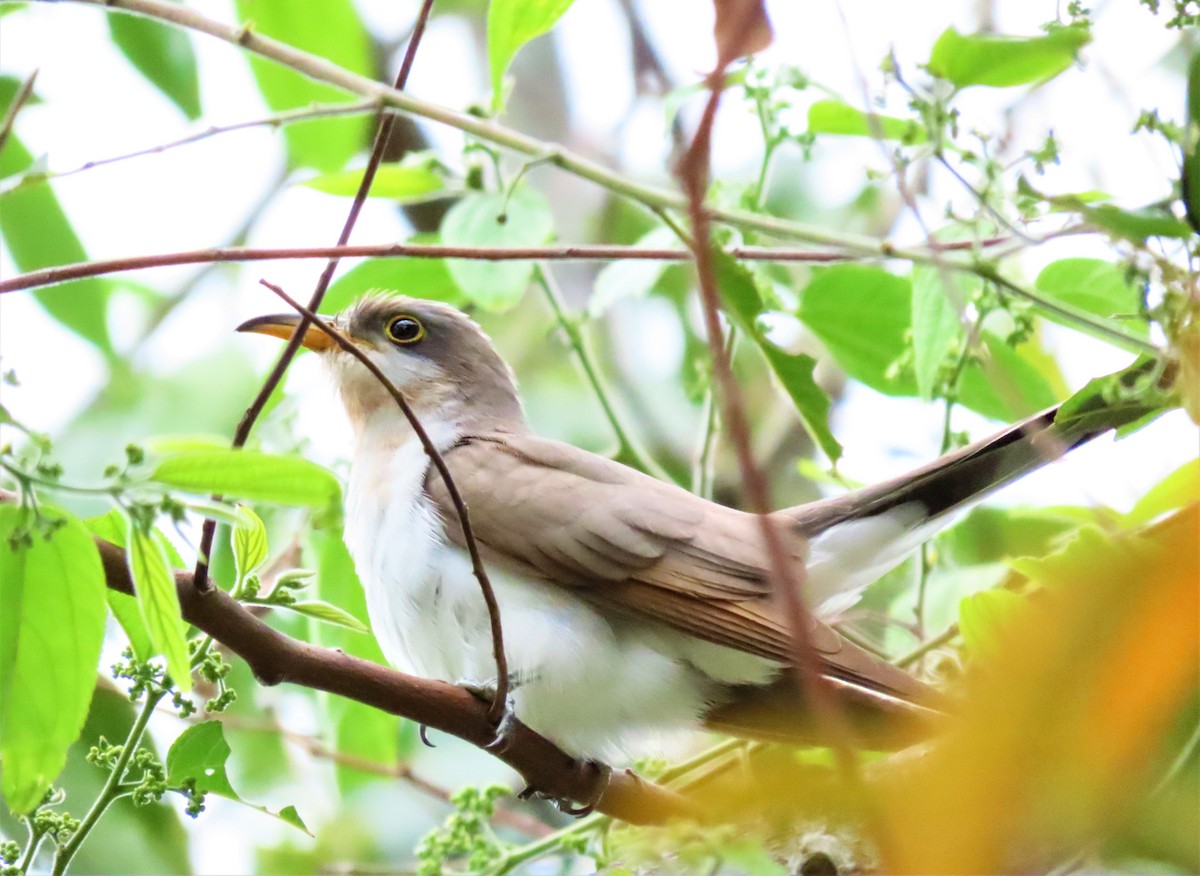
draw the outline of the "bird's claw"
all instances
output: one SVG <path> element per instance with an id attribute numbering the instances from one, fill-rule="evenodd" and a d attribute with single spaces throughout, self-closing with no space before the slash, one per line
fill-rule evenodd
<path id="1" fill-rule="evenodd" d="M 586 817 L 594 812 L 608 787 L 611 780 L 612 768 L 606 764 L 587 758 L 584 762 L 585 767 L 595 770 L 598 776 L 593 792 L 588 800 L 584 801 L 582 806 L 575 806 L 565 799 L 556 799 L 552 802 L 562 813 L 578 818 Z"/>
<path id="2" fill-rule="evenodd" d="M 482 747 L 492 754 L 502 752 L 511 741 L 512 735 L 518 722 L 515 712 L 514 701 L 510 695 L 505 702 L 499 720 L 495 722 L 493 739 Z M 491 683 L 480 684 L 470 680 L 462 679 L 456 684 L 483 702 L 490 705 L 494 704 L 496 695 L 495 685 Z"/>

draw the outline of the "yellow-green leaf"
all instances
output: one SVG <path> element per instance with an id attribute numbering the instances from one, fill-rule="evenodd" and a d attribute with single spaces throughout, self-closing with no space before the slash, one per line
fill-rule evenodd
<path id="1" fill-rule="evenodd" d="M 488 7 L 487 24 L 487 42 L 493 109 L 498 112 L 503 111 L 504 97 L 504 76 L 518 51 L 531 40 L 549 31 L 561 16 L 572 4 L 573 0 L 491 0 Z"/>
<path id="2" fill-rule="evenodd" d="M 37 805 L 66 762 L 67 749 L 80 735 L 94 688 L 106 616 L 104 571 L 91 536 L 77 517 L 42 506 L 42 520 L 55 526 L 48 538 L 45 529 L 31 528 L 32 517 L 25 509 L 0 505 L 0 765 L 5 799 L 12 810 L 24 814 Z M 21 531 L 29 532 L 30 542 L 21 543 L 13 537 Z"/>
<path id="3" fill-rule="evenodd" d="M 1080 49 L 1091 40 L 1090 31 L 1076 27 L 1063 27 L 1042 36 L 1026 37 L 992 34 L 962 35 L 952 27 L 944 31 L 933 47 L 927 67 L 931 73 L 960 87 L 979 85 L 995 87 L 1008 87 L 1049 80 L 1070 67 Z"/>
<path id="4" fill-rule="evenodd" d="M 174 454 L 162 460 L 153 471 L 150 480 L 185 491 L 217 494 L 249 500 L 326 509 L 338 503 L 341 495 L 340 484 L 330 471 L 303 458 L 226 448 L 222 449 L 200 449 Z"/>
<path id="5" fill-rule="evenodd" d="M 127 537 L 127 559 L 142 616 L 155 652 L 165 657 L 168 670 L 176 684 L 185 691 L 191 689 L 191 674 L 185 635 L 174 578 L 169 568 L 162 548 L 152 535 L 131 520 Z"/>

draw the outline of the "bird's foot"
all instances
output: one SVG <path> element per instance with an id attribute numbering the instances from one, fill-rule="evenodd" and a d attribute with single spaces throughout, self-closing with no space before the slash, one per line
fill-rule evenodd
<path id="1" fill-rule="evenodd" d="M 587 758 L 582 761 L 583 768 L 594 771 L 598 774 L 592 792 L 588 800 L 582 801 L 582 805 L 576 806 L 564 799 L 556 799 L 551 802 L 562 812 L 577 818 L 583 818 L 593 813 L 611 782 L 612 768 L 606 764 Z"/>
<path id="2" fill-rule="evenodd" d="M 596 807 L 607 789 L 611 779 L 612 767 L 587 757 L 578 761 L 581 771 L 593 771 L 597 774 L 590 798 L 578 806 L 570 799 L 553 797 L 528 785 L 516 795 L 519 800 L 527 800 L 535 798 L 549 800 L 559 811 L 577 818 L 583 818 L 595 811 Z"/>
<path id="3" fill-rule="evenodd" d="M 499 719 L 494 722 L 494 738 L 483 746 L 484 750 L 493 753 L 502 753 L 511 742 L 513 733 L 518 722 L 513 699 L 511 695 L 506 698 Z M 481 701 L 491 706 L 495 704 L 497 692 L 494 680 L 481 684 L 468 679 L 460 679 L 456 684 Z M 510 679 L 510 690 L 515 686 Z"/>

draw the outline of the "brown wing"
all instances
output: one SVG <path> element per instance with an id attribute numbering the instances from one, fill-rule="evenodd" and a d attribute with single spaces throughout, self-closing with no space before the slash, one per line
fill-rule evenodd
<path id="1" fill-rule="evenodd" d="M 568 445 L 528 435 L 495 433 L 470 437 L 445 454 L 446 463 L 469 509 L 476 538 L 488 559 L 577 590 L 580 596 L 612 610 L 650 619 L 705 640 L 787 664 L 792 662 L 792 647 L 785 622 L 770 596 L 758 520 L 752 515 L 720 506 L 610 460 Z M 904 697 L 923 697 L 924 687 L 902 672 L 853 646 L 828 627 L 813 620 L 809 638 L 832 676 Z M 442 515 L 450 539 L 464 544 L 455 510 L 439 477 L 432 470 L 425 487 Z M 780 517 L 794 561 L 803 563 L 806 543 L 793 522 Z"/>

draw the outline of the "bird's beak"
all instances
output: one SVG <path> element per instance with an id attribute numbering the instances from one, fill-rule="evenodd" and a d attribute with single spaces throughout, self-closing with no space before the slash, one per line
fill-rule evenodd
<path id="1" fill-rule="evenodd" d="M 283 339 L 290 338 L 301 321 L 300 314 L 280 314 L 255 317 L 238 326 L 236 331 L 264 334 Z M 329 334 L 311 323 L 307 328 L 301 343 L 305 348 L 320 352 L 327 351 L 337 346 Z"/>

